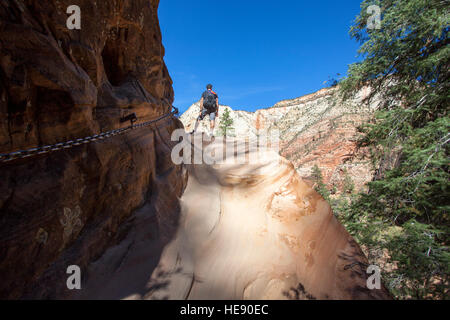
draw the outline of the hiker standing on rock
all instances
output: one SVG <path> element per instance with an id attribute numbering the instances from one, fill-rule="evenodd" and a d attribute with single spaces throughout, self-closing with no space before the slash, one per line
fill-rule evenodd
<path id="1" fill-rule="evenodd" d="M 209 115 L 210 121 L 210 134 L 212 137 L 215 125 L 215 120 L 218 116 L 219 108 L 218 96 L 212 89 L 213 86 L 209 83 L 206 87 L 207 89 L 202 95 L 200 102 L 200 114 L 196 120 L 194 130 L 190 133 L 194 133 L 197 129 L 200 121 L 202 121 L 206 115 Z"/>

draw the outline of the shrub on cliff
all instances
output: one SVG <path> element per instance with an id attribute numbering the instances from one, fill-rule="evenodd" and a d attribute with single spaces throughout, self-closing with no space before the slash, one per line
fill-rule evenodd
<path id="1" fill-rule="evenodd" d="M 395 275 L 396 282 L 392 282 L 390 288 L 399 298 L 448 298 L 448 268 L 450 257 L 448 249 L 449 237 L 450 182 L 449 165 L 450 119 L 448 114 L 450 85 L 450 49 L 448 37 L 450 22 L 450 8 L 447 1 L 433 0 L 381 0 L 362 2 L 361 11 L 350 31 L 351 36 L 361 43 L 359 51 L 363 60 L 350 66 L 347 77 L 339 84 L 343 98 L 350 98 L 362 87 L 368 85 L 373 89 L 368 101 L 377 93 L 383 102 L 373 122 L 363 126 L 364 137 L 360 144 L 372 148 L 378 169 L 374 181 L 369 183 L 369 192 L 361 194 L 352 204 L 344 219 L 349 229 L 364 243 L 371 244 L 382 250 L 388 250 L 387 258 L 395 267 L 390 271 L 385 270 L 386 276 Z M 381 28 L 369 28 L 368 22 L 372 13 L 368 8 L 375 4 L 381 8 Z M 368 241 L 376 234 L 381 235 L 376 241 Z M 400 228 L 394 233 L 385 232 L 393 228 Z"/>
<path id="2" fill-rule="evenodd" d="M 230 115 L 229 109 L 225 109 L 221 118 L 219 126 L 220 132 L 223 136 L 227 136 L 232 130 L 233 132 L 233 122 L 234 122 Z"/>
<path id="3" fill-rule="evenodd" d="M 318 167 L 316 163 L 312 169 L 312 178 L 315 184 L 314 183 L 314 188 L 325 200 L 330 201 L 330 192 L 327 187 L 323 180 L 323 176 L 321 171 L 319 167 Z"/>

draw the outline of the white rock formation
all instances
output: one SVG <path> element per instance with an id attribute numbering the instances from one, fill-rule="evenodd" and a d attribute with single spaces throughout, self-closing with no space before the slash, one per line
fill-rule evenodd
<path id="1" fill-rule="evenodd" d="M 218 128 L 223 113 L 227 108 L 234 122 L 233 126 L 235 130 L 233 135 L 239 137 L 252 137 L 256 135 L 257 130 L 267 130 L 276 128 L 282 131 L 284 140 L 292 139 L 297 134 L 306 128 L 316 123 L 325 117 L 332 118 L 347 113 L 361 113 L 372 112 L 376 109 L 378 102 L 377 100 L 368 106 L 364 106 L 360 101 L 370 93 L 368 88 L 362 89 L 355 99 L 345 103 L 340 102 L 336 95 L 335 88 L 326 88 L 314 93 L 299 98 L 288 100 L 284 100 L 277 103 L 272 107 L 251 112 L 239 110 L 234 110 L 229 106 L 221 105 L 219 109 L 219 118 L 215 127 Z M 181 115 L 180 119 L 185 127 L 186 131 L 190 132 L 193 128 L 200 111 L 199 102 L 196 102 L 188 108 L 188 110 Z M 199 126 L 198 132 L 209 132 L 209 121 L 206 116 Z"/>
<path id="2" fill-rule="evenodd" d="M 228 109 L 234 122 L 233 126 L 235 130 L 233 135 L 240 138 L 253 138 L 257 132 L 264 134 L 278 130 L 280 137 L 280 154 L 292 162 L 303 179 L 310 176 L 314 165 L 318 165 L 324 175 L 324 179 L 330 189 L 335 187 L 339 190 L 343 188 L 343 183 L 346 175 L 353 176 L 356 189 L 362 188 L 366 182 L 371 180 L 372 174 L 372 167 L 365 151 L 357 150 L 356 142 L 359 136 L 357 127 L 369 119 L 377 108 L 380 100 L 376 97 L 368 106 L 361 101 L 370 94 L 370 89 L 366 87 L 361 90 L 353 100 L 342 102 L 338 97 L 336 88 L 327 88 L 305 96 L 294 99 L 281 101 L 270 108 L 257 110 L 253 112 L 234 110 L 227 106 L 221 106 L 219 114 L 218 127 L 224 110 Z M 180 118 L 187 131 L 191 131 L 199 112 L 199 103 L 194 103 Z M 209 132 L 209 121 L 205 119 L 199 127 L 199 131 Z"/>

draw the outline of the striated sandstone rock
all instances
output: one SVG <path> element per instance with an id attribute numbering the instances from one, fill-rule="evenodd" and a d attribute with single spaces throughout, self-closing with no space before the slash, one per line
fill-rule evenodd
<path id="1" fill-rule="evenodd" d="M 142 208 L 137 214 L 124 241 L 106 252 L 101 258 L 89 266 L 89 277 L 83 285 L 83 289 L 72 298 L 152 299 L 389 299 L 390 295 L 385 288 L 371 290 L 367 289 L 367 260 L 357 244 L 332 214 L 330 207 L 322 197 L 300 179 L 292 164 L 271 150 L 260 148 L 258 160 L 254 155 L 254 162 L 241 164 L 228 159 L 223 163 L 212 165 L 188 165 L 189 181 L 181 200 L 180 222 L 177 226 L 176 235 L 166 246 L 162 246 L 152 227 L 155 214 L 150 208 Z M 224 146 L 218 139 L 208 146 L 215 151 Z"/>
<path id="2" fill-rule="evenodd" d="M 172 83 L 163 60 L 164 53 L 157 15 L 158 0 L 121 0 L 101 1 L 81 0 L 76 3 L 81 9 L 81 30 L 66 29 L 67 7 L 75 3 L 68 0 L 10 0 L 0 2 L 0 152 L 4 153 L 69 140 L 129 125 L 118 120 L 133 111 L 141 122 L 169 112 L 173 97 Z M 135 210 L 144 205 L 149 198 L 158 193 L 165 194 L 153 205 L 166 206 L 168 215 L 157 215 L 157 225 L 167 242 L 177 218 L 177 197 L 181 194 L 186 180 L 181 167 L 174 166 L 170 159 L 170 133 L 183 125 L 178 120 L 170 117 L 154 126 L 141 129 L 103 141 L 29 159 L 19 160 L 0 167 L 0 298 L 50 298 L 66 296 L 66 267 L 73 264 L 83 267 L 124 236 L 123 224 Z M 160 190 L 161 179 L 165 190 Z"/>
<path id="3" fill-rule="evenodd" d="M 361 188 L 366 182 L 371 180 L 373 174 L 370 161 L 366 156 L 365 150 L 356 150 L 356 142 L 359 136 L 357 129 L 358 126 L 369 119 L 379 104 L 376 98 L 368 107 L 361 102 L 370 92 L 369 88 L 362 89 L 356 97 L 351 101 L 343 103 L 337 96 L 335 88 L 326 88 L 315 93 L 294 99 L 281 101 L 270 108 L 257 110 L 253 112 L 234 110 L 227 106 L 221 106 L 221 114 L 225 108 L 230 109 L 230 114 L 234 121 L 234 135 L 238 137 L 255 137 L 258 130 L 262 132 L 269 132 L 273 130 L 280 130 L 280 154 L 290 160 L 303 178 L 310 178 L 313 166 L 318 165 L 324 175 L 324 180 L 330 187 L 334 185 L 340 191 L 346 175 L 352 176 L 356 189 Z M 187 130 L 192 130 L 200 106 L 198 102 L 190 107 L 180 118 Z M 204 120 L 199 127 L 199 131 L 208 132 L 208 123 Z"/>

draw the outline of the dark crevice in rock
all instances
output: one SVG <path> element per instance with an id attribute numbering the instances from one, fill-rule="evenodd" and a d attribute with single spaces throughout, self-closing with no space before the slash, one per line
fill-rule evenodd
<path id="1" fill-rule="evenodd" d="M 103 60 L 104 69 L 107 77 L 110 83 L 114 86 L 120 86 L 125 79 L 126 79 L 127 75 L 121 68 L 119 61 L 120 59 L 124 59 L 120 51 L 120 35 L 123 29 L 119 28 L 115 32 L 114 29 L 110 30 L 111 36 L 107 40 L 104 47 L 101 55 Z"/>

